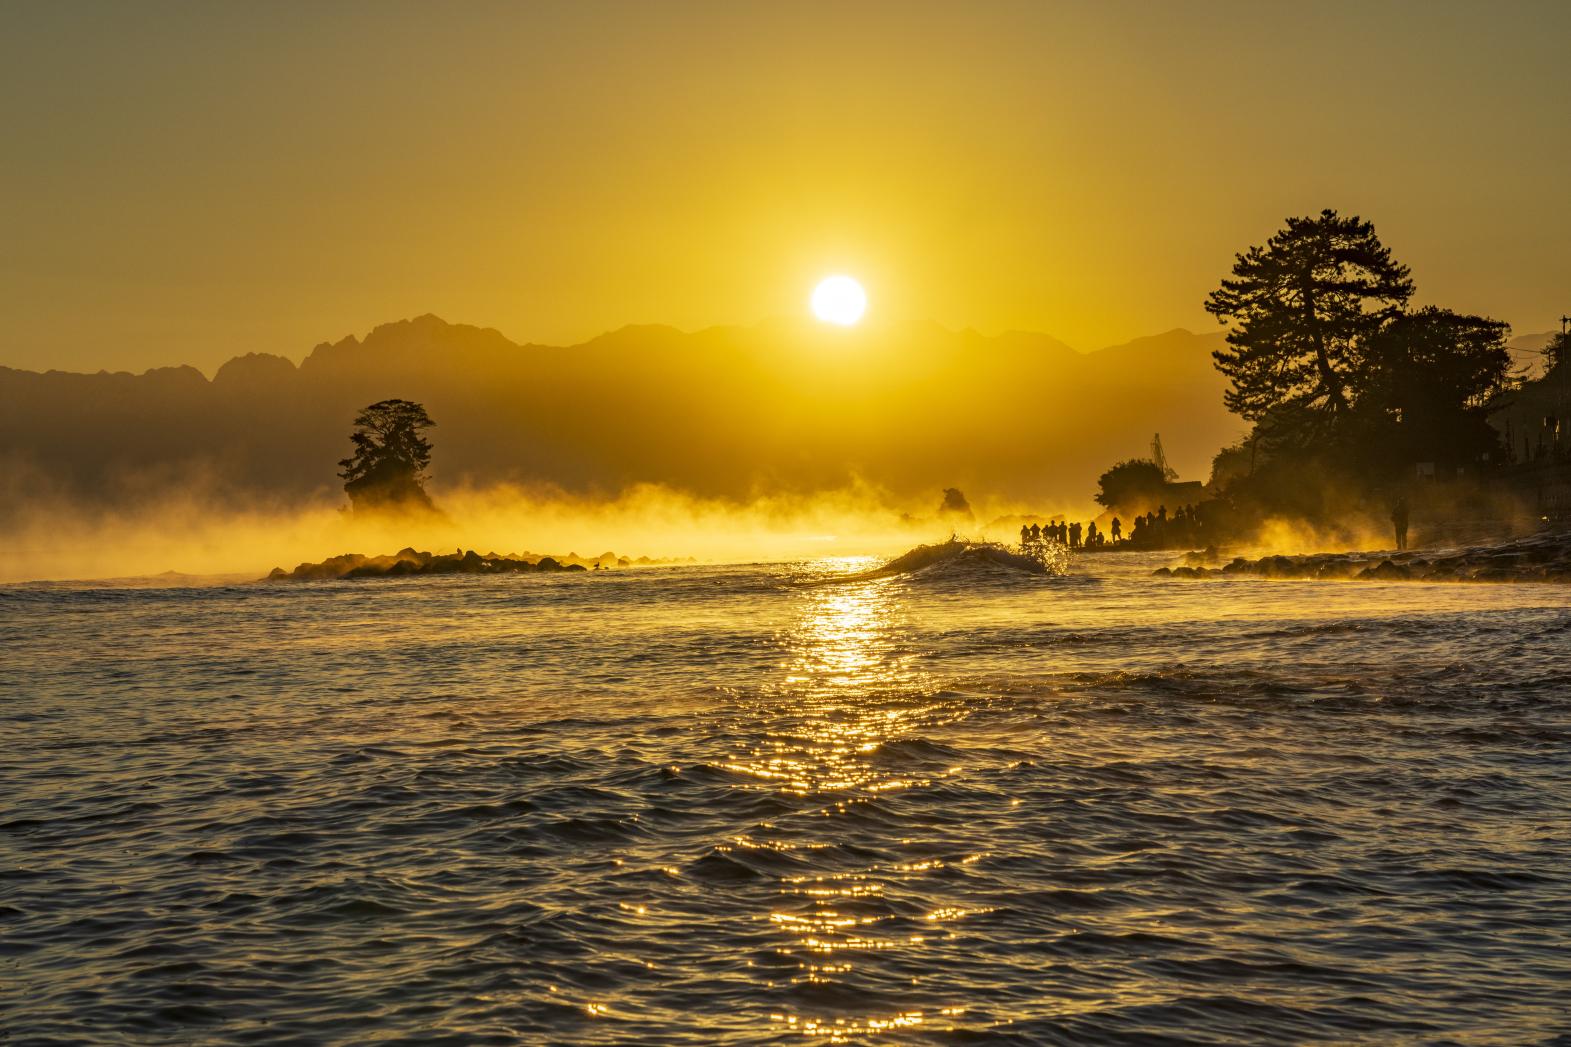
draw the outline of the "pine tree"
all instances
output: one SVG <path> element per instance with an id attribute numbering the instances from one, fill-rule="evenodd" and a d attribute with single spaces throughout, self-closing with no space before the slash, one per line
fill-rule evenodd
<path id="1" fill-rule="evenodd" d="M 1326 210 L 1317 217 L 1289 218 L 1285 227 L 1266 243 L 1237 256 L 1230 276 L 1209 296 L 1204 307 L 1222 322 L 1232 322 L 1226 348 L 1213 353 L 1219 370 L 1232 382 L 1223 399 L 1229 409 L 1277 434 L 1307 441 L 1324 432 L 1351 409 L 1365 381 L 1363 354 L 1366 341 L 1392 318 L 1400 314 L 1414 290 L 1407 267 L 1395 261 L 1368 221 Z"/>
<path id="2" fill-rule="evenodd" d="M 433 446 L 420 434 L 435 425 L 421 404 L 399 399 L 389 399 L 370 405 L 357 414 L 350 439 L 356 449 L 352 456 L 339 462 L 344 486 L 355 508 L 397 508 L 430 510 L 434 508 L 424 488 Z"/>

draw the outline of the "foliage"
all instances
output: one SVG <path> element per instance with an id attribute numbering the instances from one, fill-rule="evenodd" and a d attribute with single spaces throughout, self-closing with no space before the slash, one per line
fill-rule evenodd
<path id="1" fill-rule="evenodd" d="M 1506 342 L 1510 325 L 1484 317 L 1460 314 L 1431 306 L 1396 318 L 1371 340 L 1366 359 L 1368 395 L 1383 407 L 1400 412 L 1404 419 L 1414 414 L 1456 413 L 1479 410 L 1511 386 L 1511 357 Z"/>
<path id="2" fill-rule="evenodd" d="M 1571 332 L 1562 332 L 1553 335 L 1542 351 L 1545 358 L 1546 371 L 1553 371 L 1571 358 Z"/>
<path id="3" fill-rule="evenodd" d="M 1241 443 L 1222 448 L 1213 457 L 1208 485 L 1214 490 L 1224 489 L 1233 481 L 1248 476 L 1253 472 L 1259 453 L 1255 441 L 1247 440 Z"/>
<path id="4" fill-rule="evenodd" d="M 1208 298 L 1204 307 L 1221 321 L 1235 324 L 1227 336 L 1228 347 L 1213 354 L 1218 367 L 1232 384 L 1223 397 L 1229 409 L 1254 422 L 1275 418 L 1275 436 L 1305 440 L 1322 431 L 1350 409 L 1363 387 L 1362 351 L 1365 342 L 1403 309 L 1414 290 L 1408 268 L 1394 260 L 1369 223 L 1355 216 L 1343 218 L 1329 208 L 1314 218 L 1288 218 L 1286 226 L 1266 243 L 1237 256 L 1231 274 Z"/>
<path id="5" fill-rule="evenodd" d="M 1118 462 L 1098 478 L 1099 491 L 1095 497 L 1096 501 L 1106 508 L 1127 511 L 1141 511 L 1159 503 L 1167 486 L 1167 476 L 1156 462 L 1146 459 L 1135 459 Z"/>
<path id="6" fill-rule="evenodd" d="M 1395 317 L 1366 342 L 1361 353 L 1360 396 L 1351 413 L 1342 420 L 1334 437 L 1321 447 L 1341 466 L 1375 485 L 1389 482 L 1417 462 L 1430 462 L 1449 467 L 1470 465 L 1498 450 L 1499 439 L 1487 421 L 1488 408 L 1513 385 L 1511 357 L 1506 345 L 1509 325 L 1486 318 L 1430 307 Z"/>
<path id="7" fill-rule="evenodd" d="M 407 508 L 431 510 L 433 506 L 424 488 L 432 447 L 421 432 L 435 425 L 421 404 L 399 399 L 388 399 L 368 406 L 357 415 L 350 439 L 355 449 L 353 456 L 339 462 L 344 486 L 355 508 Z"/>
<path id="8" fill-rule="evenodd" d="M 1454 477 L 1495 459 L 1501 440 L 1486 416 L 1515 385 L 1505 323 L 1434 307 L 1406 310 L 1415 286 L 1367 221 L 1328 210 L 1313 218 L 1292 218 L 1267 243 L 1237 256 L 1230 275 L 1207 299 L 1206 309 L 1229 326 L 1226 348 L 1213 354 L 1218 368 L 1229 381 L 1225 404 L 1254 424 L 1248 440 L 1218 453 L 1212 467 L 1212 489 L 1224 504 L 1229 528 L 1249 527 L 1269 520 L 1308 521 L 1321 528 L 1372 515 L 1372 506 L 1391 504 L 1413 480 L 1415 463 L 1435 463 L 1437 476 Z M 1561 335 L 1546 352 L 1552 366 L 1565 358 L 1571 339 Z"/>

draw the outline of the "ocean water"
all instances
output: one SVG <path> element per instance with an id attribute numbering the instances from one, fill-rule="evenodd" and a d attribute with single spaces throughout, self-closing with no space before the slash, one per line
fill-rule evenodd
<path id="1" fill-rule="evenodd" d="M 1571 587 L 1157 580 L 1154 558 L 1100 556 L 1045 579 L 978 563 L 853 584 L 798 584 L 870 566 L 862 562 L 170 589 L 55 585 L 0 589 L 0 1043 L 382 1044 L 565 1043 L 1568 1043 L 1571 1026 Z"/>

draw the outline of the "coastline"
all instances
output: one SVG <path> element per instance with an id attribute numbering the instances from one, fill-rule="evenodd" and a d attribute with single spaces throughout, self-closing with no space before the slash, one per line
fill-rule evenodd
<path id="1" fill-rule="evenodd" d="M 1181 565 L 1155 569 L 1153 577 L 1197 579 L 1225 577 L 1254 577 L 1267 579 L 1456 582 L 1510 582 L 1571 583 L 1571 531 L 1539 532 L 1499 543 L 1402 551 L 1374 551 L 1266 556 L 1256 559 L 1239 556 L 1218 567 L 1220 557 L 1213 551 L 1187 553 Z"/>

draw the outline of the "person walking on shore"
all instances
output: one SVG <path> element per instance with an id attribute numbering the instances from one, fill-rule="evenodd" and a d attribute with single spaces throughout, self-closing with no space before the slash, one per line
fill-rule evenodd
<path id="1" fill-rule="evenodd" d="M 1391 520 L 1394 527 L 1397 551 L 1403 551 L 1407 549 L 1409 518 L 1409 506 L 1405 496 L 1399 496 L 1391 511 Z"/>
<path id="2" fill-rule="evenodd" d="M 1116 516 L 1111 521 L 1110 525 L 1111 539 L 1114 544 L 1118 543 L 1121 538 L 1121 531 L 1122 527 L 1120 518 Z"/>

